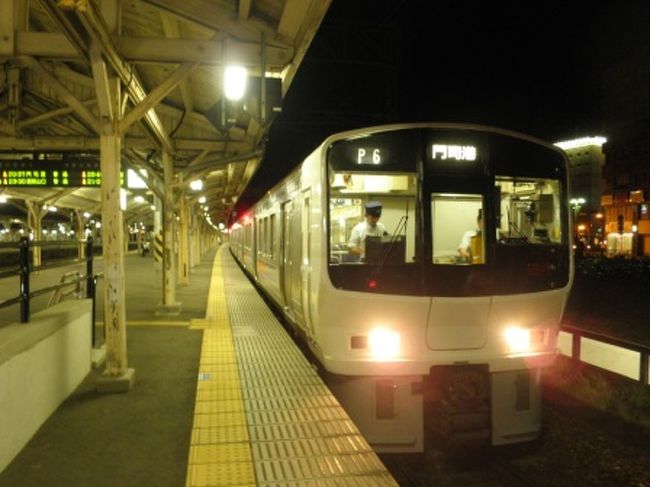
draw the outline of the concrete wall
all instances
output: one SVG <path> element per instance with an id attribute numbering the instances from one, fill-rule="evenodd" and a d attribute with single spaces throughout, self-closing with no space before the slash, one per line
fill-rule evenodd
<path id="1" fill-rule="evenodd" d="M 33 315 L 30 323 L 23 324 L 17 323 L 0 328 L 0 472 L 4 469 L 21 450 L 39 428 L 56 409 L 74 390 L 91 370 L 91 300 L 69 300 Z"/>

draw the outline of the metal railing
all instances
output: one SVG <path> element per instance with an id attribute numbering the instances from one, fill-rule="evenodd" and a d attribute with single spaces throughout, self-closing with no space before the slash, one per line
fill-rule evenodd
<path id="1" fill-rule="evenodd" d="M 0 244 L 0 249 L 19 249 L 19 263 L 17 269 L 16 267 L 0 272 L 0 279 L 20 276 L 19 295 L 0 301 L 0 309 L 20 303 L 20 323 L 27 323 L 30 318 L 30 306 L 32 298 L 85 282 L 86 286 L 86 297 L 92 300 L 92 309 L 93 342 L 94 344 L 95 312 L 95 292 L 97 279 L 103 276 L 93 274 L 93 242 L 91 237 L 84 242 L 75 241 L 51 242 L 33 242 L 27 237 L 22 237 L 19 242 L 4 243 Z M 30 273 L 78 264 L 86 262 L 86 274 L 73 279 L 68 279 L 60 283 L 32 290 L 30 284 Z M 80 244 L 85 246 L 85 258 L 77 258 L 59 259 L 50 263 L 34 266 L 30 260 L 30 251 L 37 247 L 41 248 L 52 248 L 79 247 Z"/>
<path id="2" fill-rule="evenodd" d="M 650 363 L 650 346 L 582 329 L 577 327 L 563 325 L 559 331 L 571 335 L 570 341 L 562 345 L 562 336 L 560 336 L 560 348 L 562 353 L 577 362 L 596 367 L 636 380 L 645 385 L 649 385 Z"/>

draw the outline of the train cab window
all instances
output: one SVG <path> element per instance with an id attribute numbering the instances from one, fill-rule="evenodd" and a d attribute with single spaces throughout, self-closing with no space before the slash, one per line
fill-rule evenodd
<path id="1" fill-rule="evenodd" d="M 558 244 L 563 241 L 561 217 L 561 203 L 560 190 L 561 186 L 558 180 L 539 178 L 531 178 L 501 177 L 497 176 L 495 181 L 497 202 L 497 242 L 501 244 L 531 244 L 535 245 L 546 244 Z"/>
<path id="2" fill-rule="evenodd" d="M 331 173 L 329 209 L 330 225 L 330 264 L 351 265 L 375 264 L 385 266 L 415 262 L 415 209 L 416 175 L 411 174 L 345 173 Z"/>
<path id="3" fill-rule="evenodd" d="M 483 197 L 478 194 L 460 194 L 432 193 L 431 198 L 432 258 L 433 264 L 450 265 L 476 265 L 485 263 L 485 235 L 483 217 Z"/>

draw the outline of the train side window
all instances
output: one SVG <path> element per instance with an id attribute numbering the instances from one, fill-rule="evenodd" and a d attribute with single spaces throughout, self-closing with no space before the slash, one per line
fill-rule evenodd
<path id="1" fill-rule="evenodd" d="M 274 237 L 275 233 L 274 228 L 275 230 L 275 214 L 271 214 L 270 216 L 269 227 L 269 256 L 272 260 L 273 259 L 275 255 L 275 250 L 274 252 L 275 244 Z"/>
<path id="2" fill-rule="evenodd" d="M 436 264 L 457 265 L 473 265 L 485 263 L 485 235 L 483 217 L 483 200 L 481 194 L 457 194 L 435 193 L 431 195 L 432 262 Z"/>

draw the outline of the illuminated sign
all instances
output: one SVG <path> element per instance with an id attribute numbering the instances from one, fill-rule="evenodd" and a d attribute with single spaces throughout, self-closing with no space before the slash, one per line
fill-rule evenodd
<path id="1" fill-rule="evenodd" d="M 99 162 L 96 157 L 75 157 L 62 154 L 32 154 L 20 154 L 21 159 L 14 159 L 9 156 L 5 160 L 0 153 L 0 187 L 100 187 L 102 179 L 99 169 Z M 120 173 L 120 185 L 124 187 L 125 177 L 124 170 Z"/>
<path id="2" fill-rule="evenodd" d="M 432 144 L 432 159 L 444 160 L 473 161 L 477 159 L 477 149 L 473 146 L 450 145 L 442 144 Z"/>
<path id="3" fill-rule="evenodd" d="M 381 149 L 377 148 L 368 149 L 359 147 L 357 150 L 357 159 L 356 157 L 357 164 L 372 164 L 377 165 L 381 164 L 382 160 L 382 154 Z"/>
<path id="4" fill-rule="evenodd" d="M 31 170 L 3 170 L 0 174 L 0 185 L 5 186 L 47 186 L 48 184 L 47 171 Z"/>

